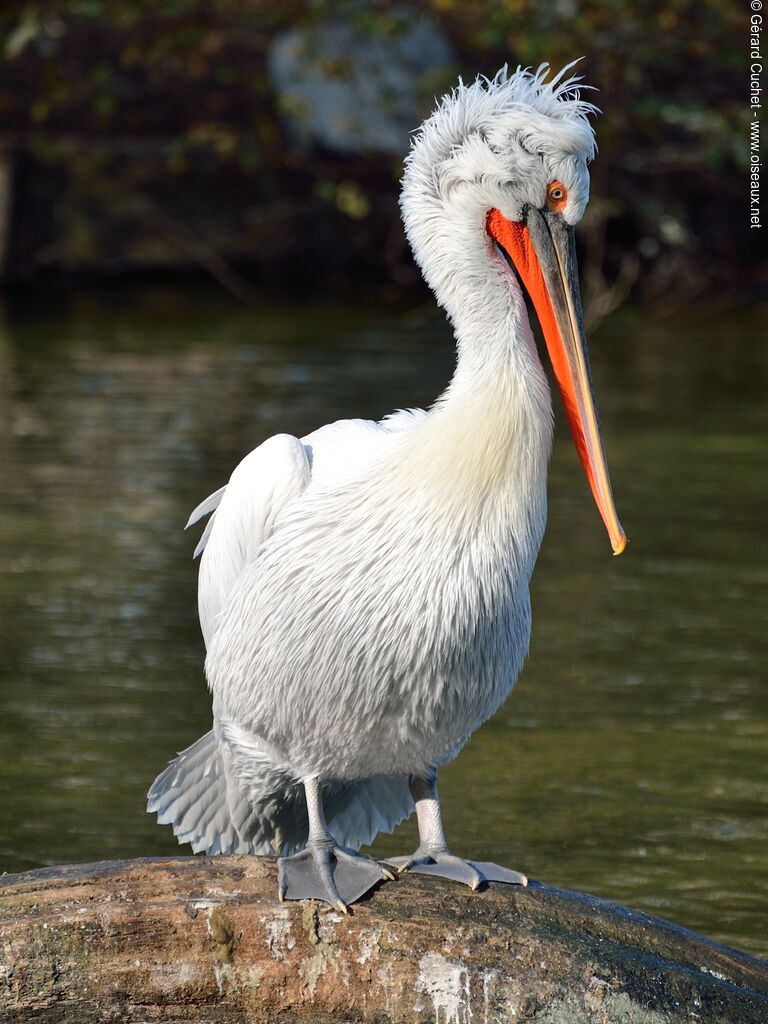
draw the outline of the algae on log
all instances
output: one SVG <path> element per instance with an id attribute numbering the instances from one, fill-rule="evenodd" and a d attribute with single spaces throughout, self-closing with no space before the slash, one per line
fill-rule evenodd
<path id="1" fill-rule="evenodd" d="M 480 893 L 433 878 L 410 876 L 382 886 L 345 917 L 314 902 L 278 904 L 274 860 L 249 857 L 187 857 L 74 865 L 8 875 L 0 879 L 0 1022 L 198 1022 L 398 1024 L 499 1024 L 503 1022 L 654 1024 L 722 1022 L 768 1023 L 768 964 L 661 921 L 590 896 L 533 883 L 526 889 L 496 885 Z"/>

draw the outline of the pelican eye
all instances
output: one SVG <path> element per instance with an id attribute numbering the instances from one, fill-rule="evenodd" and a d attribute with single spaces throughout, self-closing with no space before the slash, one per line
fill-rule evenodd
<path id="1" fill-rule="evenodd" d="M 550 183 L 547 189 L 547 204 L 550 209 L 558 211 L 564 207 L 567 199 L 567 190 L 563 184 L 559 181 L 555 181 Z"/>

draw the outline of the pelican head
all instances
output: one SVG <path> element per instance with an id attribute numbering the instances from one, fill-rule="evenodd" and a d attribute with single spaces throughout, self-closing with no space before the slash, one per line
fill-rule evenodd
<path id="1" fill-rule="evenodd" d="M 579 95 L 580 76 L 571 74 L 573 62 L 552 77 L 546 63 L 535 70 L 519 68 L 509 75 L 506 66 L 491 80 L 480 77 L 470 85 L 458 84 L 414 136 L 402 181 L 401 206 L 406 233 L 426 280 L 456 325 L 508 309 L 511 295 L 522 308 L 522 291 L 527 291 L 537 313 L 577 451 L 613 549 L 618 556 L 628 543 L 615 510 L 592 389 L 580 296 L 573 228 L 582 219 L 589 197 L 588 164 L 597 150 L 590 118 L 598 109 Z"/>

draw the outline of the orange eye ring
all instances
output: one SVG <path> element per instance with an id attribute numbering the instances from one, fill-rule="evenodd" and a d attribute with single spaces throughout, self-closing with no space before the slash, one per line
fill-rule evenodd
<path id="1" fill-rule="evenodd" d="M 561 211 L 567 203 L 567 190 L 563 184 L 559 181 L 555 180 L 548 185 L 547 192 L 547 206 L 554 211 Z"/>

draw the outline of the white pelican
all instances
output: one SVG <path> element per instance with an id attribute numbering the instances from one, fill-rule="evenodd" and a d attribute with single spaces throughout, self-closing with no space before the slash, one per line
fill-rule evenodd
<path id="1" fill-rule="evenodd" d="M 194 510 L 189 523 L 212 513 L 200 543 L 199 614 L 207 649 L 206 674 L 213 697 L 213 729 L 173 760 L 150 788 L 148 807 L 196 852 L 278 854 L 280 898 L 320 897 L 342 910 L 391 871 L 356 850 L 416 810 L 421 844 L 411 856 L 395 859 L 395 866 L 454 878 L 475 888 L 486 879 L 526 884 L 523 874 L 451 855 L 443 831 L 435 776 L 508 696 L 528 650 L 531 624 L 529 583 L 546 521 L 546 467 L 552 440 L 552 411 L 548 386 L 531 333 L 523 295 L 525 285 L 536 308 L 580 459 L 616 555 L 627 545 L 613 502 L 592 392 L 579 295 L 573 231 L 587 204 L 594 136 L 588 117 L 596 109 L 581 99 L 570 64 L 551 80 L 545 65 L 462 85 L 444 99 L 413 140 L 402 180 L 401 209 L 407 235 L 423 275 L 454 326 L 458 353 L 454 378 L 429 411 L 400 411 L 378 422 L 351 420 L 334 422 L 301 439 L 280 434 L 265 441 L 236 467 L 228 483 Z"/>

